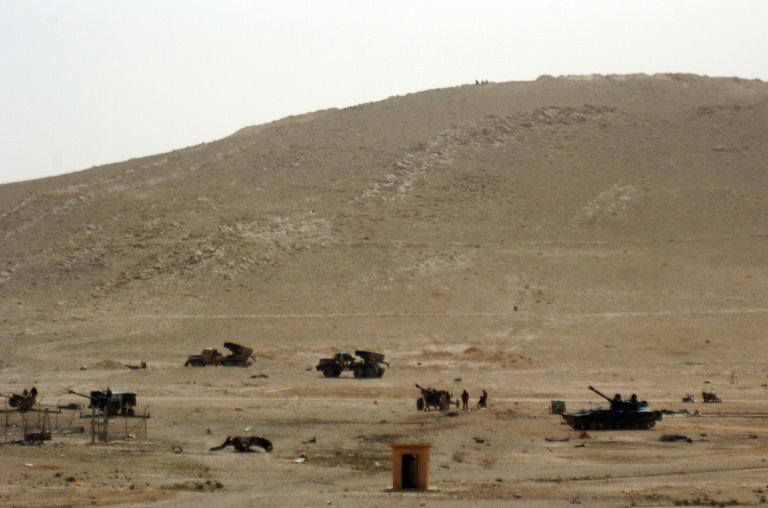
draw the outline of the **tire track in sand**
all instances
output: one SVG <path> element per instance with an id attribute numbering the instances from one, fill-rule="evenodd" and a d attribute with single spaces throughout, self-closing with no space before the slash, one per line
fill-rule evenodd
<path id="1" fill-rule="evenodd" d="M 110 334 L 100 335 L 97 337 L 90 337 L 64 340 L 32 345 L 19 348 L 16 352 L 17 355 L 38 360 L 46 360 L 51 359 L 57 356 L 66 356 L 66 354 L 59 354 L 60 350 L 79 345 L 111 341 L 119 339 L 123 339 L 137 335 L 144 330 L 141 328 L 123 330 Z"/>
<path id="2" fill-rule="evenodd" d="M 501 317 L 518 317 L 547 319 L 552 313 L 520 312 L 498 313 L 469 312 L 465 313 L 442 313 L 438 312 L 430 313 L 310 313 L 302 314 L 294 313 L 272 314 L 144 314 L 136 316 L 143 319 L 212 320 L 248 319 L 252 320 L 267 319 L 297 319 L 384 318 L 464 317 L 496 318 Z M 711 315 L 756 314 L 768 313 L 768 308 L 713 308 L 709 309 L 631 311 L 583 312 L 556 313 L 557 319 L 568 319 L 597 318 L 612 319 L 626 317 L 692 316 Z"/>

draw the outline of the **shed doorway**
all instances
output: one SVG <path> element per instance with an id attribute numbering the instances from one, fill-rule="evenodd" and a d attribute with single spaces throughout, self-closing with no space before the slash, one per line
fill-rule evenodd
<path id="1" fill-rule="evenodd" d="M 413 444 L 392 444 L 393 455 L 392 460 L 393 474 L 392 478 L 393 484 L 393 490 L 429 490 L 429 480 L 430 444 L 415 443 Z"/>
<path id="2" fill-rule="evenodd" d="M 418 488 L 418 457 L 414 454 L 404 454 L 402 457 L 402 489 L 414 489 Z"/>

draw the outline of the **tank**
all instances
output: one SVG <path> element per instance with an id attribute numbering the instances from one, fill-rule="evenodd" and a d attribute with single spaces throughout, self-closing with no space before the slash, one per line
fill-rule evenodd
<path id="1" fill-rule="evenodd" d="M 561 415 L 567 424 L 578 430 L 609 430 L 632 429 L 649 429 L 655 426 L 656 422 L 662 420 L 662 411 L 652 411 L 646 402 L 637 400 L 634 394 L 630 400 L 623 400 L 618 394 L 612 399 L 606 396 L 589 385 L 589 389 L 607 400 L 610 404 L 610 408 L 585 409 L 574 412 L 566 412 Z"/>

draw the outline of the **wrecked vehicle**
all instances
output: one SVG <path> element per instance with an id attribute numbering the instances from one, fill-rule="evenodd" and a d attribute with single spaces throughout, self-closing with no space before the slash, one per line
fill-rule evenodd
<path id="1" fill-rule="evenodd" d="M 217 447 L 210 448 L 210 451 L 214 451 L 221 450 L 229 446 L 233 446 L 237 452 L 256 452 L 250 448 L 256 446 L 261 448 L 270 453 L 273 449 L 272 443 L 268 440 L 260 436 L 254 436 L 236 437 L 228 436 L 223 444 Z"/>
<path id="2" fill-rule="evenodd" d="M 325 377 L 339 377 L 343 371 L 352 371 L 355 378 L 381 378 L 386 370 L 384 366 L 390 367 L 388 363 L 384 361 L 385 356 L 382 354 L 357 350 L 354 354 L 362 360 L 358 360 L 348 353 L 343 352 L 337 353 L 331 358 L 325 358 L 321 359 L 316 367 L 316 370 L 322 372 Z"/>
<path id="3" fill-rule="evenodd" d="M 253 349 L 230 342 L 225 342 L 224 347 L 231 351 L 231 354 L 226 356 L 214 348 L 205 348 L 201 354 L 189 356 L 184 366 L 202 367 L 207 366 L 219 366 L 248 367 L 252 364 L 251 359 L 253 359 Z"/>
<path id="4" fill-rule="evenodd" d="M 422 411 L 430 411 L 431 408 L 440 409 L 441 402 L 445 396 L 446 408 L 454 403 L 452 400 L 453 396 L 452 393 L 444 390 L 438 390 L 430 388 L 424 388 L 417 384 L 415 386 L 421 390 L 422 396 L 417 399 L 417 410 Z M 458 398 L 455 402 L 457 409 L 459 408 L 459 401 Z"/>
<path id="5" fill-rule="evenodd" d="M 610 409 L 599 408 L 595 409 L 585 409 L 574 412 L 566 412 L 561 415 L 567 424 L 578 430 L 609 430 L 632 429 L 649 429 L 655 426 L 656 422 L 662 420 L 662 411 L 651 411 L 646 401 L 639 401 L 634 394 L 630 400 L 623 400 L 618 393 L 612 400 L 591 386 L 588 388 L 605 399 L 610 403 Z"/>

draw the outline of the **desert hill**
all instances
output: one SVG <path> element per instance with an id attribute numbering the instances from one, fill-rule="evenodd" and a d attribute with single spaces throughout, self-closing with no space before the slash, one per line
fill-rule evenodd
<path id="1" fill-rule="evenodd" d="M 4 305 L 21 313 L 43 313 L 47 318 L 108 307 L 120 312 L 172 314 L 314 315 L 418 316 L 470 314 L 470 328 L 479 314 L 518 321 L 511 311 L 516 305 L 527 316 L 673 312 L 693 307 L 708 312 L 766 307 L 764 263 L 768 181 L 764 141 L 768 91 L 763 83 L 680 75 L 541 78 L 535 82 L 482 85 L 424 92 L 341 110 L 329 110 L 244 130 L 220 141 L 64 176 L 0 187 Z"/>
<path id="2" fill-rule="evenodd" d="M 420 92 L 347 108 L 320 111 L 243 129 L 218 141 L 53 178 L 0 186 L 0 331 L 0 378 L 10 392 L 33 373 L 107 361 L 134 363 L 144 360 L 167 371 L 137 383 L 149 397 L 162 397 L 159 385 L 170 383 L 178 397 L 194 396 L 183 389 L 191 374 L 180 366 L 187 355 L 230 339 L 253 347 L 272 377 L 298 371 L 303 396 L 328 396 L 303 370 L 321 354 L 358 347 L 387 353 L 389 360 L 409 370 L 399 385 L 394 370 L 377 393 L 397 398 L 419 378 L 445 383 L 462 376 L 495 388 L 501 398 L 575 396 L 589 400 L 585 385 L 601 383 L 675 401 L 685 385 L 700 390 L 704 379 L 737 377 L 755 388 L 765 382 L 765 325 L 768 308 L 768 170 L 768 85 L 759 81 L 686 75 L 541 77 L 533 82 L 491 83 Z M 232 392 L 226 380 L 210 380 L 212 395 Z M 350 383 L 342 391 L 354 399 L 362 388 Z M 280 395 L 280 387 L 264 388 L 263 394 Z M 674 381 L 659 385 L 659 379 L 672 373 Z"/>

